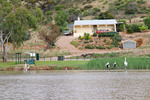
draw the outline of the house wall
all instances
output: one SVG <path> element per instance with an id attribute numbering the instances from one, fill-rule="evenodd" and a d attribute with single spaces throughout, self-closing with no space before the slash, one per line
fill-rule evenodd
<path id="1" fill-rule="evenodd" d="M 89 25 L 81 25 L 83 26 L 79 25 L 78 26 L 74 26 L 74 37 L 83 36 L 84 36 L 84 33 L 90 33 L 92 36 L 93 32 L 93 26 Z"/>
<path id="2" fill-rule="evenodd" d="M 103 29 L 108 29 L 110 31 L 115 31 L 115 29 L 114 25 L 98 25 L 97 28 L 98 30 Z"/>
<path id="3" fill-rule="evenodd" d="M 90 33 L 90 35 L 92 35 L 94 31 L 94 27 L 93 26 L 95 25 L 75 25 L 74 28 L 74 35 L 73 36 L 75 37 L 84 36 L 84 33 Z M 110 31 L 117 31 L 115 29 L 115 25 L 97 25 L 97 28 L 98 30 L 103 29 L 108 29 Z"/>

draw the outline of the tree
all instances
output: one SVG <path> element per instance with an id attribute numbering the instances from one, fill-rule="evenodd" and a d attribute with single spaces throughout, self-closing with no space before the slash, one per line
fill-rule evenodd
<path id="1" fill-rule="evenodd" d="M 113 14 L 108 11 L 104 12 L 101 12 L 99 15 L 98 19 L 113 19 L 116 18 L 112 15 Z"/>
<path id="2" fill-rule="evenodd" d="M 67 12 L 63 10 L 58 12 L 57 13 L 54 20 L 55 20 L 56 25 L 59 27 L 60 32 L 63 32 L 63 28 L 67 27 L 68 21 L 67 23 L 69 16 L 68 12 Z"/>
<path id="3" fill-rule="evenodd" d="M 54 42 L 55 42 L 57 38 L 60 34 L 60 32 L 58 26 L 57 26 L 53 24 L 49 24 L 45 26 L 39 33 L 40 39 L 44 40 L 48 45 L 52 46 Z"/>
<path id="4" fill-rule="evenodd" d="M 150 15 L 148 18 L 144 19 L 144 22 L 147 27 L 148 25 L 148 29 L 150 29 Z"/>
<path id="5" fill-rule="evenodd" d="M 2 56 L 3 62 L 7 62 L 7 53 L 13 45 L 14 46 L 20 46 L 22 44 L 26 37 L 26 34 L 29 28 L 36 28 L 36 25 L 37 21 L 36 17 L 32 15 L 31 11 L 30 11 L 24 7 L 20 6 L 16 7 L 14 4 L 9 1 L 1 0 L 0 9 L 0 41 L 2 48 Z M 12 43 L 11 44 L 9 47 L 8 42 Z"/>
<path id="6" fill-rule="evenodd" d="M 148 27 L 144 25 L 143 25 L 140 27 L 138 28 L 143 32 L 148 29 Z"/>
<path id="7" fill-rule="evenodd" d="M 128 14 L 135 14 L 138 9 L 138 7 L 136 3 L 137 2 L 131 1 L 130 1 L 126 3 L 125 9 L 125 13 Z"/>

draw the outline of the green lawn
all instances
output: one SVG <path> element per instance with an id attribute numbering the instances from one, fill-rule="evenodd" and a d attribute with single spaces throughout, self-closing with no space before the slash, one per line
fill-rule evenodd
<path id="1" fill-rule="evenodd" d="M 34 63 L 36 64 L 34 65 L 39 66 L 49 66 L 54 65 L 52 66 L 66 67 L 79 67 L 83 66 L 90 61 L 38 61 Z"/>
<path id="2" fill-rule="evenodd" d="M 16 62 L 14 61 L 9 61 L 6 63 L 4 63 L 0 61 L 0 68 L 3 67 L 7 67 L 12 66 L 12 67 L 16 65 Z"/>

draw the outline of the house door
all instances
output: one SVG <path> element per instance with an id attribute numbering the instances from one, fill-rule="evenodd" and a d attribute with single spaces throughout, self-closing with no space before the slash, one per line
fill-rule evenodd
<path id="1" fill-rule="evenodd" d="M 95 34 L 97 30 L 97 25 L 94 25 L 93 28 Z"/>

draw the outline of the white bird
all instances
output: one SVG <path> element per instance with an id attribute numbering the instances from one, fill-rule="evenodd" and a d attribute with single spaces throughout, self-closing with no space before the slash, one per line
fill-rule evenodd
<path id="1" fill-rule="evenodd" d="M 65 69 L 66 73 L 68 72 L 67 66 Z"/>
<path id="2" fill-rule="evenodd" d="M 26 72 L 28 68 L 26 63 L 25 64 L 24 69 Z"/>
<path id="3" fill-rule="evenodd" d="M 125 59 L 124 63 L 125 69 L 128 65 L 128 63 L 126 61 L 126 56 Z"/>
<path id="4" fill-rule="evenodd" d="M 110 66 L 109 62 L 108 61 L 105 66 L 107 67 L 107 70 Z"/>
<path id="5" fill-rule="evenodd" d="M 24 70 L 27 71 L 30 67 L 30 66 L 25 63 Z"/>
<path id="6" fill-rule="evenodd" d="M 117 63 L 115 61 L 113 65 L 115 69 L 116 66 L 117 68 Z"/>

